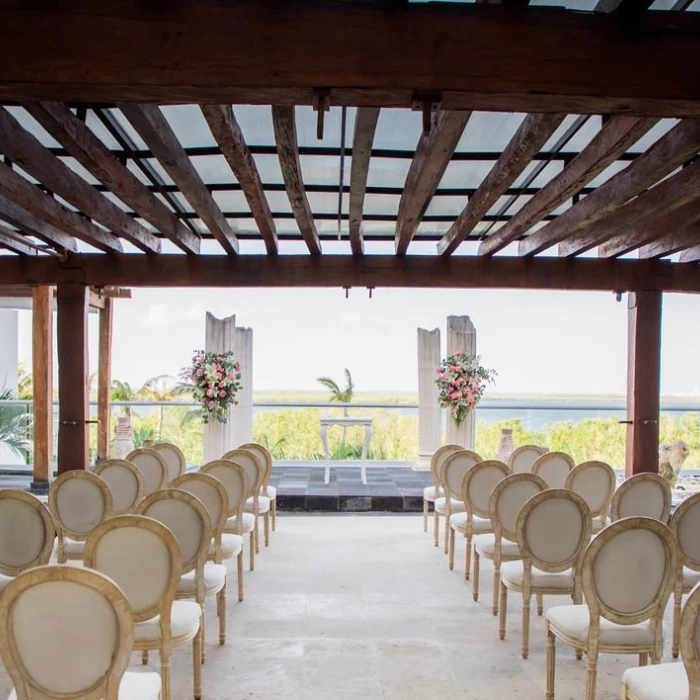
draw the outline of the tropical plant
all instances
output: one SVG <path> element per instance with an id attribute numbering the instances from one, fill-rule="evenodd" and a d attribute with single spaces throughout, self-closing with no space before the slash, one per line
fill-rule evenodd
<path id="1" fill-rule="evenodd" d="M 0 405 L 0 444 L 4 445 L 17 455 L 26 459 L 27 455 L 31 453 L 32 443 L 27 439 L 32 423 L 32 414 L 24 412 L 21 407 L 4 405 Z M 9 401 L 14 398 L 10 390 L 1 390 L 0 395 L 0 401 Z"/>
<path id="2" fill-rule="evenodd" d="M 346 384 L 345 388 L 341 390 L 340 387 L 332 378 L 323 376 L 315 380 L 331 391 L 330 402 L 347 403 L 351 403 L 355 389 L 349 369 L 345 368 L 344 372 L 346 379 Z"/>
<path id="3" fill-rule="evenodd" d="M 111 401 L 117 401 L 128 402 L 136 400 L 140 397 L 140 389 L 135 389 L 127 382 L 114 379 L 111 384 L 111 390 L 110 395 Z M 131 416 L 131 410 L 129 405 L 123 405 L 121 407 L 123 416 Z"/>
<path id="4" fill-rule="evenodd" d="M 178 395 L 178 388 L 172 385 L 173 378 L 168 375 L 159 375 L 146 381 L 139 391 L 140 396 L 146 399 L 158 402 L 168 402 Z M 164 412 L 165 406 L 160 405 L 158 413 L 158 420 L 155 433 L 155 439 L 159 441 L 162 437 L 164 420 Z"/>
<path id="5" fill-rule="evenodd" d="M 20 400 L 33 400 L 33 377 L 32 373 L 27 372 L 25 364 L 21 361 L 18 365 L 18 384 L 17 395 Z"/>

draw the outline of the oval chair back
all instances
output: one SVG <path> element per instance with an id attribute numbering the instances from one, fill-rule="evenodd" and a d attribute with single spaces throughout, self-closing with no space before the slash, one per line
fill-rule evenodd
<path id="1" fill-rule="evenodd" d="M 177 445 L 167 442 L 160 442 L 153 445 L 152 449 L 156 450 L 164 459 L 167 465 L 168 471 L 168 483 L 186 472 L 186 460 L 183 452 Z"/>
<path id="2" fill-rule="evenodd" d="M 62 563 L 66 560 L 65 537 L 83 543 L 94 528 L 112 515 L 112 496 L 107 483 L 95 474 L 78 469 L 61 474 L 51 485 L 49 491 L 49 509 L 56 525 L 58 540 L 58 561 Z M 82 547 L 77 558 L 82 559 Z M 72 556 L 69 551 L 68 556 Z"/>
<path id="3" fill-rule="evenodd" d="M 508 459 L 508 464 L 512 473 L 531 473 L 533 465 L 538 458 L 548 452 L 547 448 L 534 445 L 524 445 L 515 449 Z"/>
<path id="4" fill-rule="evenodd" d="M 144 481 L 144 497 L 158 490 L 166 488 L 169 481 L 169 475 L 168 466 L 165 460 L 158 451 L 152 448 L 145 447 L 136 449 L 131 452 L 126 456 L 126 460 L 134 463 L 141 473 Z"/>
<path id="5" fill-rule="evenodd" d="M 689 698 L 700 697 L 700 584 L 696 584 L 690 594 L 683 609 L 680 625 L 680 640 L 682 660 L 688 677 L 689 687 Z"/>
<path id="6" fill-rule="evenodd" d="M 679 569 L 682 576 L 682 567 L 686 567 L 695 571 L 700 571 L 700 493 L 695 493 L 679 504 L 670 520 L 669 526 L 675 537 L 678 545 L 678 561 Z"/>
<path id="7" fill-rule="evenodd" d="M 208 513 L 212 527 L 214 546 L 214 563 L 222 563 L 222 535 L 228 517 L 229 501 L 225 487 L 220 480 L 209 474 L 202 472 L 192 472 L 178 477 L 171 482 L 171 488 L 181 489 L 198 498 L 204 505 Z"/>
<path id="8" fill-rule="evenodd" d="M 254 452 L 239 448 L 230 451 L 223 455 L 222 459 L 232 461 L 240 465 L 245 471 L 248 479 L 249 491 L 248 495 L 257 498 L 264 481 L 265 473 L 265 465 Z"/>
<path id="9" fill-rule="evenodd" d="M 54 523 L 48 510 L 38 498 L 24 491 L 12 489 L 0 490 L 0 573 L 6 576 L 16 576 L 24 570 L 47 564 L 52 552 L 56 535 Z"/>
<path id="10" fill-rule="evenodd" d="M 535 495 L 547 489 L 547 484 L 542 478 L 535 474 L 520 473 L 507 476 L 494 487 L 489 502 L 489 513 L 494 529 L 497 552 L 500 540 L 504 538 L 513 542 L 517 542 L 517 526 L 518 518 L 523 507 L 528 500 Z"/>
<path id="11" fill-rule="evenodd" d="M 533 465 L 531 471 L 545 480 L 549 488 L 565 488 L 566 480 L 570 472 L 575 466 L 574 460 L 567 454 L 562 452 L 547 452 L 538 458 Z"/>
<path id="12" fill-rule="evenodd" d="M 133 513 L 144 494 L 144 482 L 141 472 L 134 463 L 120 459 L 105 460 L 95 467 L 94 473 L 106 482 L 112 495 L 113 507 L 113 514 L 117 515 Z"/>
<path id="13" fill-rule="evenodd" d="M 489 507 L 491 495 L 495 486 L 510 474 L 510 470 L 506 464 L 497 460 L 486 460 L 479 462 L 466 472 L 463 480 L 461 492 L 467 515 L 467 526 L 474 515 L 486 519 L 490 517 Z"/>
<path id="14" fill-rule="evenodd" d="M 616 485 L 616 475 L 611 466 L 601 461 L 586 461 L 574 467 L 569 473 L 566 480 L 565 488 L 569 489 L 581 496 L 586 502 L 590 510 L 592 518 L 601 518 L 601 526 L 605 525 L 608 513 Z"/>
<path id="15" fill-rule="evenodd" d="M 440 482 L 444 490 L 446 499 L 448 503 L 446 507 L 446 513 L 449 508 L 449 500 L 452 499 L 460 500 L 462 496 L 462 486 L 465 475 L 469 469 L 483 460 L 476 452 L 468 450 L 461 450 L 451 454 L 444 460 L 441 475 Z"/>
<path id="16" fill-rule="evenodd" d="M 212 476 L 222 483 L 226 491 L 228 499 L 228 517 L 238 517 L 239 521 L 250 489 L 247 473 L 243 467 L 234 461 L 221 459 L 209 462 L 201 467 L 200 472 Z"/>
<path id="17" fill-rule="evenodd" d="M 128 665 L 133 644 L 133 624 L 129 602 L 117 584 L 99 572 L 70 566 L 42 566 L 22 573 L 5 587 L 0 605 L 0 656 L 15 687 L 17 700 L 48 700 L 69 698 L 77 700 L 117 700 L 120 681 Z"/>
<path id="18" fill-rule="evenodd" d="M 260 463 L 264 465 L 263 488 L 263 495 L 268 496 L 266 489 L 269 483 L 272 471 L 273 462 L 271 454 L 264 446 L 257 443 L 245 443 L 247 444 L 240 445 L 238 449 L 246 450 L 253 453 L 258 459 Z"/>
<path id="19" fill-rule="evenodd" d="M 436 499 L 440 494 L 439 492 L 442 488 L 441 482 L 442 474 L 442 469 L 447 458 L 452 455 L 463 450 L 461 446 L 453 444 L 448 444 L 440 447 L 432 456 L 430 466 L 433 483 L 436 490 L 435 495 Z"/>
<path id="20" fill-rule="evenodd" d="M 611 517 L 612 521 L 635 516 L 654 518 L 664 523 L 668 521 L 671 504 L 671 489 L 669 483 L 660 475 L 653 473 L 639 473 L 628 478 L 618 487 L 613 496 L 611 504 Z"/>

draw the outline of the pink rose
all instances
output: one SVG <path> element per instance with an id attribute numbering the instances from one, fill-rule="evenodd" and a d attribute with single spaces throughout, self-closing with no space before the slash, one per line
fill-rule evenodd
<path id="1" fill-rule="evenodd" d="M 214 408 L 215 404 L 213 401 L 209 401 L 211 402 L 208 402 L 208 406 L 210 409 Z"/>
<path id="2" fill-rule="evenodd" d="M 208 397 L 212 397 L 214 396 L 214 392 L 210 389 L 208 389 L 206 393 L 206 394 Z"/>
<path id="3" fill-rule="evenodd" d="M 226 395 L 226 391 L 222 390 L 218 392 L 220 397 L 225 397 Z"/>
<path id="4" fill-rule="evenodd" d="M 218 383 L 219 388 L 224 388 L 226 385 L 224 381 L 222 381 Z"/>
<path id="5" fill-rule="evenodd" d="M 197 376 L 203 376 L 204 372 L 201 368 L 197 370 Z"/>
<path id="6" fill-rule="evenodd" d="M 461 351 L 458 351 L 454 353 L 454 356 L 460 356 L 462 355 Z"/>

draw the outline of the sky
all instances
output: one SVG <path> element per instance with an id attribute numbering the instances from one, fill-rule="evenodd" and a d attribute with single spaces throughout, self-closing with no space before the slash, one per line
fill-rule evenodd
<path id="1" fill-rule="evenodd" d="M 324 391 L 315 378 L 326 374 L 342 384 L 344 367 L 350 369 L 358 392 L 417 392 L 417 328 L 440 328 L 444 354 L 446 315 L 469 315 L 477 328 L 477 348 L 484 365 L 495 369 L 499 376 L 488 394 L 527 394 L 620 395 L 626 391 L 627 297 L 618 302 L 612 293 L 545 291 L 375 289 L 371 300 L 366 289 L 352 288 L 347 299 L 343 289 L 133 289 L 131 300 L 115 300 L 113 360 L 113 377 L 138 385 L 159 374 L 176 375 L 189 361 L 192 350 L 204 347 L 205 315 L 208 310 L 220 318 L 236 314 L 236 325 L 253 328 L 253 388 L 257 391 Z M 664 296 L 662 351 L 662 395 L 700 396 L 700 363 L 696 360 L 700 341 L 700 296 L 669 294 Z M 31 314 L 22 310 L 19 322 L 19 359 L 31 365 Z M 89 315 L 91 372 L 97 369 L 97 315 Z"/>

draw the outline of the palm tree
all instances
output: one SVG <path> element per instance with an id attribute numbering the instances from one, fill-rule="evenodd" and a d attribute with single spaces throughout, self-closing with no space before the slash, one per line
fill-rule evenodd
<path id="1" fill-rule="evenodd" d="M 174 388 L 171 382 L 173 378 L 168 375 L 159 375 L 146 381 L 139 392 L 144 398 L 160 402 L 166 402 L 170 401 L 176 396 L 182 393 L 182 388 L 177 384 Z M 164 414 L 165 406 L 160 405 L 159 408 L 159 414 L 156 432 L 156 439 L 161 440 L 164 421 Z"/>
<path id="2" fill-rule="evenodd" d="M 33 375 L 26 371 L 26 365 L 21 361 L 18 366 L 18 391 L 17 389 L 18 398 L 22 400 L 33 400 Z"/>
<path id="3" fill-rule="evenodd" d="M 116 380 L 112 380 L 111 387 L 110 397 L 112 401 L 119 401 L 128 402 L 136 400 L 141 397 L 141 389 L 134 390 L 128 382 L 124 382 L 114 379 Z M 129 405 L 121 406 L 123 415 L 130 417 L 131 415 L 131 410 Z"/>
<path id="4" fill-rule="evenodd" d="M 338 384 L 332 379 L 328 377 L 318 377 L 316 381 L 320 383 L 331 391 L 330 402 L 351 403 L 354 393 L 354 386 L 349 369 L 345 368 L 346 385 L 344 389 L 341 390 Z M 347 409 L 345 409 L 346 415 L 347 413 Z"/>
<path id="5" fill-rule="evenodd" d="M 16 406 L 0 406 L 0 444 L 5 445 L 16 454 L 21 457 L 26 458 L 27 453 L 31 452 L 31 443 L 26 437 L 31 427 L 32 421 L 32 415 L 18 410 Z M 0 393 L 0 401 L 8 401 L 14 398 L 10 390 L 2 390 Z"/>

